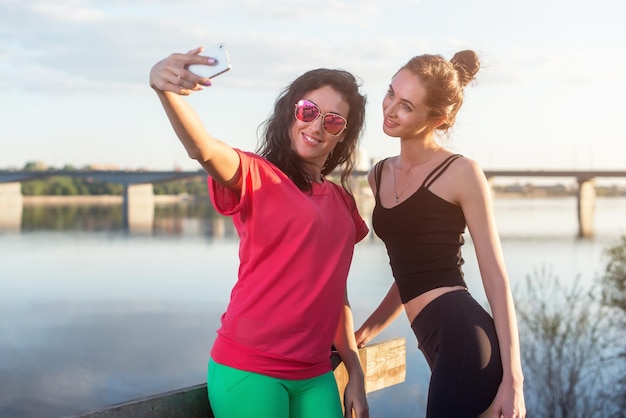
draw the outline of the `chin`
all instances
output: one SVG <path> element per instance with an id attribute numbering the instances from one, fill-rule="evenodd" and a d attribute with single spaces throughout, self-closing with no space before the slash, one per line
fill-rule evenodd
<path id="1" fill-rule="evenodd" d="M 398 137 L 398 134 L 394 133 L 395 129 L 387 127 L 386 125 L 383 125 L 383 132 L 387 135 L 391 137 Z"/>

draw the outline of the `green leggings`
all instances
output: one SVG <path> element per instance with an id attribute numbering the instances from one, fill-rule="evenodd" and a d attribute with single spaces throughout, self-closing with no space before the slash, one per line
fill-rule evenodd
<path id="1" fill-rule="evenodd" d="M 207 378 L 208 396 L 215 418 L 342 418 L 343 416 L 337 385 L 333 373 L 329 372 L 315 378 L 300 380 L 288 380 L 275 378 L 255 373 L 240 370 L 219 364 L 210 359 Z"/>

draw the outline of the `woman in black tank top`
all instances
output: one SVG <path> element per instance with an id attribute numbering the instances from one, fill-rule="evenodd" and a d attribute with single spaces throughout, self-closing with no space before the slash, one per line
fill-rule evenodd
<path id="1" fill-rule="evenodd" d="M 516 314 L 493 215 L 488 183 L 481 168 L 472 160 L 450 152 L 439 145 L 434 135 L 446 132 L 452 127 L 463 100 L 464 87 L 472 81 L 479 68 L 478 56 L 472 51 L 460 51 L 449 61 L 438 55 L 423 55 L 414 57 L 394 75 L 383 103 L 384 118 L 383 129 L 388 136 L 401 138 L 401 154 L 379 162 L 369 174 L 369 181 L 375 196 L 375 206 L 372 219 L 375 232 L 386 245 L 395 282 L 379 306 L 356 332 L 357 343 L 362 346 L 373 338 L 398 316 L 404 308 L 431 371 L 426 417 L 432 418 L 485 416 L 519 418 L 526 415 Z M 467 227 L 471 235 L 493 318 L 471 295 L 463 277 L 461 248 L 464 242 L 463 234 Z"/>

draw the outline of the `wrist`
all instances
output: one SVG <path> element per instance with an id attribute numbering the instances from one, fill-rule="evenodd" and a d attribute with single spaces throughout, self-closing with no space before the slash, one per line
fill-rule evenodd
<path id="1" fill-rule="evenodd" d="M 524 378 L 522 374 L 520 373 L 511 373 L 509 374 L 505 374 L 503 375 L 502 384 L 512 387 L 523 387 Z"/>

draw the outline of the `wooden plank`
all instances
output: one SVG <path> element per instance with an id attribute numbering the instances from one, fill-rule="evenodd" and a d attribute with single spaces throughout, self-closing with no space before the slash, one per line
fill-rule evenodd
<path id="1" fill-rule="evenodd" d="M 397 338 L 373 344 L 359 349 L 359 354 L 360 360 L 365 376 L 365 387 L 366 393 L 368 393 L 384 388 L 404 382 L 406 377 L 406 340 L 403 338 Z M 338 386 L 340 395 L 343 404 L 343 393 L 348 382 L 348 374 L 345 366 L 342 362 L 334 369 L 334 373 Z"/>
<path id="2" fill-rule="evenodd" d="M 398 338 L 376 344 L 370 345 L 367 349 L 360 352 L 363 369 L 366 371 L 365 376 L 366 392 L 368 393 L 404 382 L 406 377 L 406 342 L 404 338 Z"/>
<path id="3" fill-rule="evenodd" d="M 214 418 L 208 400 L 206 383 L 172 391 L 111 406 L 98 410 L 74 416 L 74 418 L 180 418 Z M 367 393 L 404 382 L 406 371 L 406 345 L 404 337 L 369 345 L 358 350 L 365 376 L 365 388 Z M 343 405 L 343 394 L 348 381 L 347 370 L 336 352 L 332 354 L 331 358 L 341 400 Z"/>

